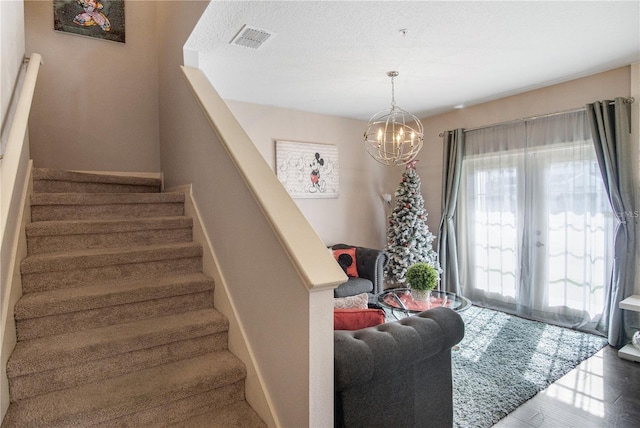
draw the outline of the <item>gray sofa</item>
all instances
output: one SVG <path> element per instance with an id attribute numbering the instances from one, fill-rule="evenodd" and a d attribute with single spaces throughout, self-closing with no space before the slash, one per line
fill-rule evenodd
<path id="1" fill-rule="evenodd" d="M 356 251 L 356 265 L 358 273 L 358 277 L 349 277 L 348 281 L 338 286 L 334 291 L 334 297 L 344 297 L 351 296 L 363 293 L 368 293 L 375 297 L 383 291 L 384 279 L 384 268 L 388 260 L 388 254 L 383 250 L 375 249 L 351 245 L 341 244 L 337 244 L 330 247 L 332 249 L 343 249 L 355 247 Z M 370 301 L 375 301 L 375 299 L 370 299 Z"/>
<path id="2" fill-rule="evenodd" d="M 464 324 L 458 313 L 446 308 L 435 308 L 401 320 L 354 331 L 334 331 L 335 407 L 335 427 L 451 427 L 453 423 L 451 348 L 464 337 Z"/>

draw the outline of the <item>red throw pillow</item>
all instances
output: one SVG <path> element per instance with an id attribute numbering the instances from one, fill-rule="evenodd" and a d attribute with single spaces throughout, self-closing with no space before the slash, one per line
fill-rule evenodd
<path id="1" fill-rule="evenodd" d="M 356 264 L 356 248 L 352 247 L 353 248 L 339 249 L 334 249 L 333 252 L 334 257 L 338 263 L 349 277 L 359 277 Z"/>
<path id="2" fill-rule="evenodd" d="M 334 330 L 355 330 L 378 325 L 385 323 L 385 314 L 383 310 L 379 309 L 334 309 Z"/>

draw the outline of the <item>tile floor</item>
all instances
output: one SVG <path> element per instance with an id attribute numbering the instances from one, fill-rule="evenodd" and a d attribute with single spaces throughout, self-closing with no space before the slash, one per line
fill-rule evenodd
<path id="1" fill-rule="evenodd" d="M 640 364 L 618 358 L 616 348 L 606 347 L 592 357 L 586 360 L 573 370 L 524 404 L 499 422 L 493 427 L 502 428 L 605 428 L 633 428 L 640 427 Z"/>

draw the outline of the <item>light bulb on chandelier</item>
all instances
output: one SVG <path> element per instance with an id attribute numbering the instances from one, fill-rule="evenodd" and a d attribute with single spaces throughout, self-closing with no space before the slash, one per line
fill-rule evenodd
<path id="1" fill-rule="evenodd" d="M 394 166 L 406 164 L 416 157 L 423 144 L 423 127 L 419 119 L 414 115 L 398 107 L 395 102 L 394 79 L 399 73 L 395 71 L 390 71 L 386 74 L 391 77 L 392 93 L 391 108 L 376 113 L 369 121 L 364 134 L 364 141 L 367 152 L 377 161 L 388 166 Z"/>

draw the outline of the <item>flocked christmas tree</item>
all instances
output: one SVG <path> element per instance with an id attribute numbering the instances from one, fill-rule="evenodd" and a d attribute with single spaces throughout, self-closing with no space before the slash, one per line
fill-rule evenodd
<path id="1" fill-rule="evenodd" d="M 406 269 L 417 262 L 425 262 L 434 267 L 440 272 L 437 260 L 437 255 L 432 246 L 434 235 L 430 232 L 426 222 L 427 216 L 424 206 L 424 200 L 421 193 L 421 182 L 415 168 L 416 160 L 407 165 L 398 188 L 395 193 L 395 206 L 388 218 L 387 243 L 386 251 L 389 255 L 389 261 L 385 268 L 387 276 L 392 281 L 401 283 L 405 282 Z"/>

